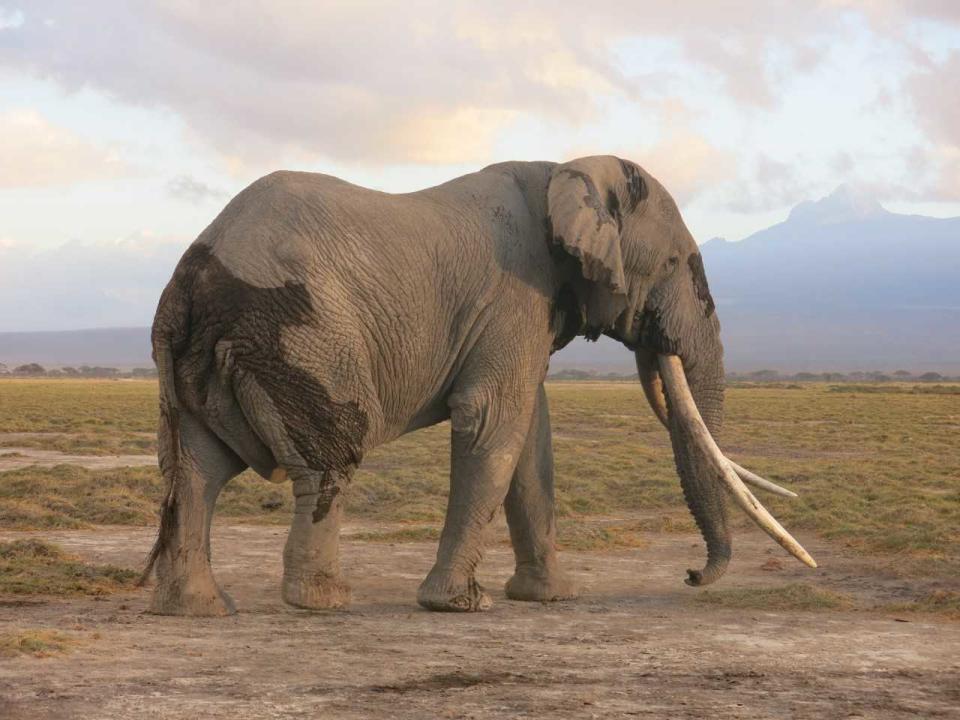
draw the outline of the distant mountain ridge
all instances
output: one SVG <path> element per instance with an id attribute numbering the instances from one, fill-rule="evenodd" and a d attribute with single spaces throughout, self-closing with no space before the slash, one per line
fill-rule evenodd
<path id="1" fill-rule="evenodd" d="M 810 371 L 898 370 L 960 372 L 960 218 L 944 219 L 888 212 L 873 197 L 842 185 L 824 199 L 799 203 L 784 221 L 734 243 L 716 237 L 701 246 L 710 287 L 719 312 L 728 370 L 743 372 L 767 368 L 789 372 Z M 628 369 L 633 360 L 615 342 L 602 340 L 595 345 L 576 342 L 553 359 L 552 367 L 592 367 L 604 371 Z"/>
<path id="2" fill-rule="evenodd" d="M 152 367 L 149 327 L 135 328 L 112 328 L 65 331 L 21 332 L 0 332 L 0 361 L 11 369 L 19 365 L 35 362 L 47 368 L 69 366 L 78 367 L 82 365 L 115 367 L 122 369 L 130 369 L 136 367 Z"/>
<path id="3" fill-rule="evenodd" d="M 887 212 L 873 197 L 843 185 L 822 200 L 799 203 L 784 221 L 734 243 L 716 237 L 701 246 L 711 290 L 718 307 L 728 371 L 740 372 L 769 369 L 787 372 L 876 370 L 890 372 L 900 369 L 960 374 L 960 218 L 943 219 Z M 125 368 L 150 366 L 149 328 L 127 328 L 35 333 L 0 333 L 0 361 L 10 366 L 31 362 L 52 366 L 89 364 Z M 602 338 L 597 344 L 576 341 L 552 358 L 551 367 L 627 372 L 634 366 L 631 354 L 614 342 Z"/>
<path id="4" fill-rule="evenodd" d="M 916 369 L 953 371 L 960 367 L 960 218 L 943 219 L 889 212 L 873 200 L 842 186 L 821 201 L 798 204 L 786 220 L 736 243 L 713 240 L 700 247 L 720 316 L 727 355 L 732 366 L 771 367 L 790 370 Z"/>

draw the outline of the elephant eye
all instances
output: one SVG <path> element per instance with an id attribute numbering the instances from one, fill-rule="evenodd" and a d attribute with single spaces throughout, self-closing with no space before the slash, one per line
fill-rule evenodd
<path id="1" fill-rule="evenodd" d="M 672 256 L 668 258 L 664 265 L 665 272 L 671 273 L 675 270 L 679 263 L 679 256 Z"/>

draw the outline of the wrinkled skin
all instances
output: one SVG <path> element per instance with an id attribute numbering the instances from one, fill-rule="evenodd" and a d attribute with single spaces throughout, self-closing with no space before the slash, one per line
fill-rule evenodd
<path id="1" fill-rule="evenodd" d="M 668 192 L 640 167 L 613 157 L 591 157 L 567 164 L 506 162 L 417 193 L 392 196 L 318 174 L 275 172 L 239 193 L 188 250 L 161 298 L 153 329 L 154 352 L 161 378 L 160 462 L 170 486 L 150 563 L 158 572 L 152 608 L 158 613 L 212 615 L 232 613 L 233 605 L 212 577 L 209 554 L 210 521 L 217 495 L 228 480 L 248 466 L 265 477 L 290 480 L 297 507 L 284 554 L 283 598 L 294 606 L 334 608 L 349 603 L 349 588 L 341 576 L 337 547 L 343 496 L 351 475 L 368 450 L 406 433 L 450 418 L 452 459 L 449 503 L 435 565 L 419 589 L 418 602 L 429 609 L 469 611 L 488 608 L 491 600 L 475 580 L 483 529 L 504 503 L 517 563 L 506 594 L 518 600 L 550 600 L 574 596 L 574 587 L 557 565 L 549 417 L 543 385 L 550 354 L 578 335 L 616 337 L 643 362 L 657 352 L 680 355 L 701 413 L 714 433 L 721 423 L 723 366 L 718 324 L 697 248 Z M 688 447 L 682 428 L 670 425 L 677 466 L 688 504 L 708 544 L 704 583 L 719 577 L 731 552 L 723 493 Z"/>

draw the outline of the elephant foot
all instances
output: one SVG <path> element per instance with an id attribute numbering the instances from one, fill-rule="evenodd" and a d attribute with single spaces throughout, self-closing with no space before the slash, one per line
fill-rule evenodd
<path id="1" fill-rule="evenodd" d="M 159 582 L 154 591 L 149 612 L 154 614 L 199 617 L 220 617 L 236 614 L 236 607 L 231 597 L 220 589 L 212 579 L 204 582 L 192 581 L 185 584 L 180 584 Z"/>
<path id="2" fill-rule="evenodd" d="M 534 601 L 547 602 L 571 599 L 576 597 L 578 593 L 577 585 L 570 577 L 558 570 L 547 573 L 542 570 L 520 568 L 507 582 L 505 588 L 506 596 L 510 599 L 520 601 Z"/>
<path id="3" fill-rule="evenodd" d="M 428 610 L 444 612 L 478 612 L 488 610 L 493 604 L 490 597 L 473 577 L 458 576 L 440 572 L 433 569 L 418 589 L 417 600 L 420 605 Z"/>
<path id="4" fill-rule="evenodd" d="M 296 607 L 313 610 L 319 610 L 340 609 L 348 607 L 351 601 L 351 588 L 340 575 L 316 574 L 292 574 L 284 573 L 281 592 L 282 598 L 286 603 Z"/>

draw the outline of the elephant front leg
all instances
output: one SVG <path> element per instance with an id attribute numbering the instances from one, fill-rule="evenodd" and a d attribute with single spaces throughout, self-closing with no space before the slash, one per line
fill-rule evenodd
<path id="1" fill-rule="evenodd" d="M 293 606 L 310 609 L 334 609 L 348 606 L 351 598 L 350 588 L 342 578 L 339 560 L 339 533 L 343 512 L 343 496 L 339 491 L 346 486 L 352 472 L 331 473 L 328 481 L 324 481 L 325 473 L 297 469 L 290 471 L 295 499 L 295 515 L 284 551 L 284 571 L 282 583 L 282 596 L 284 601 Z"/>
<path id="2" fill-rule="evenodd" d="M 559 567 L 555 545 L 556 537 L 553 458 L 548 407 L 545 391 L 541 384 L 538 392 L 537 401 L 526 442 L 521 453 L 505 502 L 505 510 L 516 561 L 516 570 L 506 585 L 506 594 L 509 599 L 528 601 L 550 601 L 573 598 L 577 593 L 575 584 Z"/>
<path id="3" fill-rule="evenodd" d="M 482 534 L 504 500 L 525 437 L 530 417 L 530 410 L 499 424 L 491 432 L 481 433 L 480 429 L 492 414 L 484 409 L 454 404 L 452 413 L 451 470 L 451 486 L 445 522 L 439 545 L 436 563 L 419 588 L 417 598 L 420 605 L 430 610 L 467 612 L 487 610 L 492 604 L 490 597 L 476 581 L 475 572 L 482 555 Z"/>

